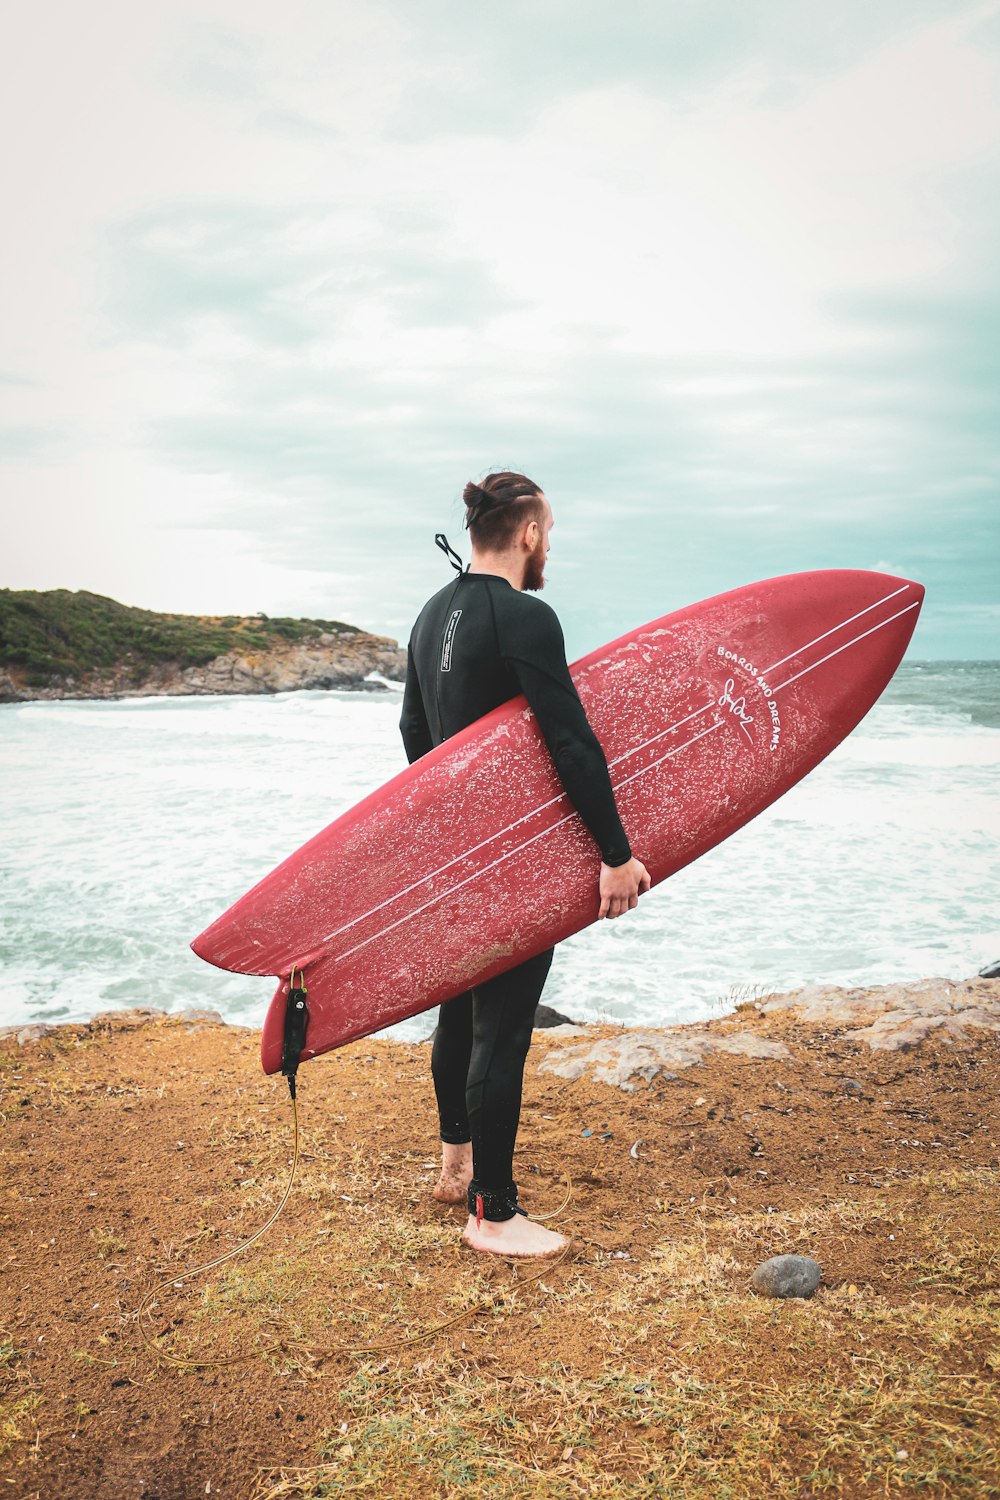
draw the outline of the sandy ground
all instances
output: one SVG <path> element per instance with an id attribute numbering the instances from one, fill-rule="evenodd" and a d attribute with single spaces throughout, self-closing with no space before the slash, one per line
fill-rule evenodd
<path id="1" fill-rule="evenodd" d="M 437 1147 L 428 1047 L 369 1040 L 305 1065 L 300 1076 L 301 1164 L 291 1201 L 268 1236 L 239 1258 L 156 1299 L 145 1320 L 155 1346 L 187 1364 L 168 1365 L 140 1339 L 135 1309 L 155 1282 L 222 1253 L 259 1227 L 282 1194 L 291 1158 L 291 1116 L 284 1082 L 260 1075 L 257 1033 L 181 1020 L 61 1028 L 36 1040 L 0 1042 L 3 1193 L 0 1295 L 0 1480 L 4 1495 L 108 1500 L 351 1495 L 628 1496 L 996 1495 L 1000 1351 L 999 1035 L 978 1030 L 958 1042 L 931 1035 L 905 1051 L 888 1052 L 792 1011 L 751 1012 L 753 1033 L 785 1043 L 787 1057 L 758 1059 L 720 1052 L 629 1093 L 588 1076 L 570 1080 L 537 1068 L 548 1051 L 581 1040 L 537 1031 L 527 1072 L 517 1173 L 529 1212 L 563 1209 L 553 1225 L 580 1236 L 579 1253 L 539 1276 L 460 1248 L 463 1213 L 432 1202 Z M 824 1279 L 809 1301 L 761 1298 L 748 1287 L 756 1264 L 785 1251 L 815 1257 Z M 687 1030 L 724 1036 L 747 1027 L 746 1012 Z M 263 1352 L 246 1361 L 202 1369 L 192 1362 Z M 586 1038 L 615 1037 L 612 1028 L 587 1028 Z"/>

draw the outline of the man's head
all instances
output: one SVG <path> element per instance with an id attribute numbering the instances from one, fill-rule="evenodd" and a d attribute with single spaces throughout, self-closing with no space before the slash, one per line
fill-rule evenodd
<path id="1" fill-rule="evenodd" d="M 544 586 L 544 567 L 549 548 L 549 534 L 554 523 L 551 506 L 539 486 L 524 475 L 510 472 L 492 473 L 479 484 L 471 482 L 465 486 L 466 523 L 472 540 L 474 554 L 502 559 L 516 570 L 523 567 L 522 589 L 535 592 Z"/>

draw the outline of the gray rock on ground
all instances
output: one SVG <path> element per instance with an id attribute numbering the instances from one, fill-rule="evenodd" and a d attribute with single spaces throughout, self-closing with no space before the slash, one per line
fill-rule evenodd
<path id="1" fill-rule="evenodd" d="M 552 1029 L 556 1027 L 571 1026 L 578 1027 L 578 1023 L 565 1016 L 553 1008 L 544 1004 L 538 1004 L 534 1019 L 534 1028 Z"/>
<path id="2" fill-rule="evenodd" d="M 897 984 L 856 989 L 811 985 L 784 995 L 766 996 L 756 1006 L 764 1015 L 783 1010 L 795 1011 L 802 1020 L 834 1027 L 851 1026 L 844 1034 L 848 1039 L 866 1042 L 873 1050 L 906 1051 L 932 1035 L 948 1043 L 969 1043 L 975 1030 L 1000 1031 L 1000 982 L 981 978 L 959 981 L 938 977 Z"/>
<path id="3" fill-rule="evenodd" d="M 782 1254 L 770 1258 L 758 1266 L 753 1273 L 750 1284 L 754 1290 L 773 1297 L 786 1298 L 792 1297 L 805 1298 L 812 1296 L 821 1281 L 822 1268 L 813 1258 L 794 1254 Z"/>
<path id="4" fill-rule="evenodd" d="M 44 1038 L 53 1028 L 43 1023 L 30 1023 L 20 1026 L 0 1028 L 0 1043 L 14 1041 L 19 1046 L 24 1046 L 26 1043 Z"/>
<path id="5" fill-rule="evenodd" d="M 553 1008 L 543 1004 L 538 1004 L 534 1019 L 534 1029 L 544 1029 L 562 1036 L 585 1034 L 582 1025 L 571 1020 Z M 437 1032 L 436 1025 L 432 1032 L 422 1040 L 432 1044 Z"/>
<path id="6" fill-rule="evenodd" d="M 644 1081 L 648 1086 L 659 1074 L 700 1063 L 712 1052 L 724 1052 L 752 1058 L 787 1058 L 792 1055 L 784 1043 L 742 1032 L 719 1035 L 708 1033 L 639 1030 L 589 1043 L 553 1048 L 540 1063 L 538 1071 L 573 1080 L 586 1074 L 628 1092 L 635 1092 Z"/>
<path id="7" fill-rule="evenodd" d="M 158 1007 L 137 1007 L 102 1012 L 94 1015 L 88 1024 L 92 1027 L 102 1027 L 113 1030 L 128 1030 L 164 1019 L 166 1012 Z"/>
<path id="8" fill-rule="evenodd" d="M 869 1026 L 848 1031 L 844 1034 L 848 1039 L 864 1041 L 874 1050 L 907 1051 L 932 1036 L 947 1043 L 964 1043 L 970 1040 L 970 1029 L 1000 1032 L 1000 1015 L 971 1005 L 960 1014 L 914 1015 L 905 1011 L 890 1011 L 880 1016 Z"/>
<path id="9" fill-rule="evenodd" d="M 155 1007 L 139 1007 L 106 1011 L 94 1015 L 86 1025 L 111 1030 L 130 1030 L 149 1024 L 164 1023 L 183 1024 L 191 1028 L 226 1024 L 223 1017 L 219 1012 L 202 1008 L 192 1008 L 171 1012 Z M 29 1023 L 19 1026 L 0 1028 L 0 1042 L 15 1040 L 20 1047 L 28 1042 L 39 1040 L 59 1028 L 42 1023 Z"/>
<path id="10" fill-rule="evenodd" d="M 113 1030 L 127 1030 L 149 1024 L 163 1023 L 196 1027 L 226 1024 L 221 1014 L 217 1011 L 194 1007 L 170 1012 L 154 1007 L 139 1007 L 126 1009 L 106 1011 L 94 1015 L 89 1022 L 90 1026 L 103 1027 Z"/>
<path id="11" fill-rule="evenodd" d="M 218 1011 L 202 1008 L 193 1007 L 174 1012 L 168 1013 L 165 1019 L 170 1022 L 187 1025 L 191 1029 L 198 1029 L 208 1026 L 222 1026 L 226 1024 L 222 1015 Z"/>

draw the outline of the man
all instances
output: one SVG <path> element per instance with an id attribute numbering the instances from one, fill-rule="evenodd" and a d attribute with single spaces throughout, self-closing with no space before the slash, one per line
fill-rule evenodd
<path id="1" fill-rule="evenodd" d="M 553 521 L 552 507 L 539 487 L 523 475 L 503 471 L 465 488 L 466 521 L 473 547 L 470 568 L 431 598 L 420 613 L 411 634 L 400 730 L 410 763 L 516 694 L 523 693 L 534 713 L 565 790 L 602 852 L 597 916 L 614 918 L 633 908 L 651 881 L 646 869 L 632 854 L 619 818 L 604 753 L 587 720 L 567 667 L 561 627 L 551 607 L 530 595 L 542 589 Z M 433 1195 L 443 1202 L 466 1202 L 470 1213 L 462 1239 L 474 1250 L 519 1257 L 559 1255 L 567 1240 L 527 1218 L 519 1204 L 511 1166 L 520 1110 L 523 1073 L 535 1011 L 554 954 L 551 949 L 442 1005 L 431 1057 L 442 1144 L 442 1173 Z"/>

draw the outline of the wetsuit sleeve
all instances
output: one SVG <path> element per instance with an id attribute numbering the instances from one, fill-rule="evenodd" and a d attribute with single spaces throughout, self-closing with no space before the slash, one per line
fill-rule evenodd
<path id="1" fill-rule="evenodd" d="M 633 856 L 618 813 L 604 752 L 586 716 L 567 665 L 563 634 L 556 614 L 539 600 L 527 618 L 514 624 L 504 620 L 498 633 L 502 652 L 535 715 L 567 795 L 597 842 L 605 864 L 614 866 L 625 864 Z"/>
<path id="2" fill-rule="evenodd" d="M 433 748 L 433 741 L 414 664 L 412 646 L 407 647 L 407 667 L 404 690 L 402 711 L 399 726 L 409 764 L 411 764 Z"/>

